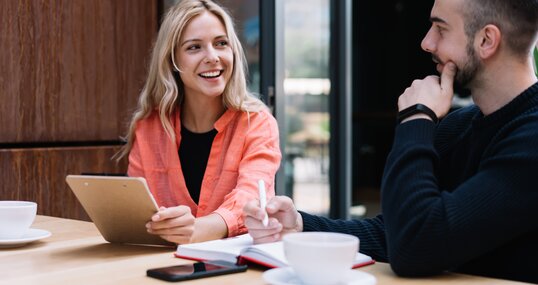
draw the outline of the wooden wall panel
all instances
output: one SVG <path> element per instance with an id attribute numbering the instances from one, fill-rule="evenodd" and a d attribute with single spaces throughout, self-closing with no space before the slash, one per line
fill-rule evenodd
<path id="1" fill-rule="evenodd" d="M 139 0 L 55 0 L 40 1 L 36 0 L 10 0 L 0 2 L 0 103 L 0 143 L 118 140 L 118 136 L 124 133 L 126 123 L 135 106 L 139 92 L 142 88 L 151 47 L 157 31 L 157 1 Z"/>
<path id="2" fill-rule="evenodd" d="M 87 147 L 27 149 L 0 150 L 0 169 L 2 169 L 2 183 L 0 183 L 0 200 L 26 200 L 38 202 L 38 214 L 77 219 L 89 220 L 87 215 L 66 183 L 64 178 L 69 174 L 78 174 L 86 172 L 126 173 L 127 165 L 127 160 L 123 159 L 120 163 L 111 160 L 111 156 L 118 151 L 119 147 Z"/>

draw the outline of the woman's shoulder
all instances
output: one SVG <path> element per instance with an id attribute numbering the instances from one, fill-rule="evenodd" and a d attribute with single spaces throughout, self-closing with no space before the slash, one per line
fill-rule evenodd
<path id="1" fill-rule="evenodd" d="M 230 120 L 235 122 L 226 125 L 233 126 L 234 131 L 245 132 L 248 137 L 259 137 L 257 136 L 271 137 L 278 136 L 278 125 L 274 117 L 266 107 L 260 110 L 256 111 L 229 110 L 232 114 L 232 120 Z"/>
<path id="2" fill-rule="evenodd" d="M 266 107 L 258 111 L 240 111 L 240 118 L 241 122 L 245 122 L 251 127 L 261 127 L 268 128 L 277 127 L 277 123 L 274 117 Z"/>
<path id="3" fill-rule="evenodd" d="M 276 121 L 274 117 L 266 107 L 264 107 L 257 111 L 238 111 L 236 112 L 240 113 L 240 118 L 243 120 L 249 119 L 252 121 L 262 122 L 267 121 Z"/>

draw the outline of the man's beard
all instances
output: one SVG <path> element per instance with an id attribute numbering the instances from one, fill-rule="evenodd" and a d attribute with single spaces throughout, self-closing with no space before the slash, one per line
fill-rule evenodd
<path id="1" fill-rule="evenodd" d="M 474 82 L 481 67 L 480 61 L 475 52 L 473 48 L 472 43 L 468 43 L 466 49 L 467 56 L 465 64 L 461 68 L 457 65 L 457 71 L 456 75 L 454 79 L 454 86 L 453 86 L 455 93 L 462 97 L 470 96 L 470 89 L 473 85 Z M 436 55 L 432 54 L 433 61 L 444 65 L 447 63 L 441 61 Z"/>
<path id="2" fill-rule="evenodd" d="M 481 64 L 479 58 L 477 57 L 472 45 L 472 43 L 468 43 L 467 48 L 467 60 L 463 67 L 458 69 L 455 79 L 455 84 L 454 89 L 460 89 L 467 90 L 471 88 L 477 79 L 477 75 L 481 68 Z"/>

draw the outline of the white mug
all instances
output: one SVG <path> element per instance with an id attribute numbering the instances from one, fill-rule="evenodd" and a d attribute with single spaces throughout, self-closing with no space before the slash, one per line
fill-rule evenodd
<path id="1" fill-rule="evenodd" d="M 287 234 L 283 236 L 284 249 L 286 258 L 289 264 L 299 278 L 306 284 L 333 284 L 337 283 L 344 278 L 353 265 L 359 246 L 359 239 L 354 236 L 346 234 L 325 232 L 302 232 Z"/>
<path id="2" fill-rule="evenodd" d="M 23 201 L 0 201 L 0 239 L 4 240 L 17 239 L 22 238 L 34 221 L 37 211 L 37 205 L 35 202 Z"/>

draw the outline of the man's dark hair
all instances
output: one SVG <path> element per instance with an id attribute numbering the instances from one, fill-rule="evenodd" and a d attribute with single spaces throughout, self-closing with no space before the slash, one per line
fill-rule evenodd
<path id="1" fill-rule="evenodd" d="M 466 34 L 469 38 L 473 38 L 476 33 L 485 26 L 489 24 L 493 24 L 499 28 L 509 49 L 515 54 L 521 56 L 528 56 L 533 49 L 538 33 L 538 0 L 466 0 L 463 9 L 465 24 L 465 30 Z"/>

